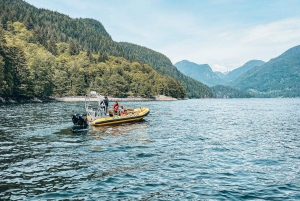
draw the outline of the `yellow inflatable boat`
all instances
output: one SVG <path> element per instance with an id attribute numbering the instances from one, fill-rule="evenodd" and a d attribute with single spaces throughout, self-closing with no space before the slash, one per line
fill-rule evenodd
<path id="1" fill-rule="evenodd" d="M 127 114 L 123 114 L 117 115 L 119 114 L 114 114 L 112 110 L 109 110 L 109 116 L 105 116 L 95 119 L 92 123 L 93 126 L 105 126 L 109 125 L 125 123 L 139 121 L 141 120 L 150 113 L 150 109 L 145 107 L 140 107 L 142 108 L 129 109 L 125 109 L 126 113 Z"/>
<path id="2" fill-rule="evenodd" d="M 113 110 L 109 110 L 103 103 L 103 97 L 96 92 L 92 92 L 85 96 L 85 106 L 86 114 L 75 114 L 71 115 L 74 126 L 81 128 L 85 128 L 90 125 L 95 126 L 104 126 L 118 124 L 138 121 L 142 119 L 149 114 L 150 110 L 149 108 L 143 107 L 132 109 L 127 108 L 127 109 L 123 108 L 121 113 L 121 110 L 116 110 L 117 114 L 115 114 Z M 96 99 L 98 103 L 93 103 L 92 99 Z"/>

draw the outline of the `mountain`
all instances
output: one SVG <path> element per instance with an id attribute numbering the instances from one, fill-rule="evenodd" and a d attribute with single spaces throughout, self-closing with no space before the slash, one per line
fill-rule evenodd
<path id="1" fill-rule="evenodd" d="M 179 80 L 183 85 L 186 89 L 188 98 L 213 98 L 213 93 L 209 87 L 185 75 L 179 71 L 173 65 L 169 58 L 162 54 L 158 52 L 152 50 L 148 48 L 133 44 L 124 42 L 119 42 L 120 45 L 125 53 L 130 55 L 142 62 L 150 64 L 155 70 L 165 75 L 167 75 Z"/>
<path id="2" fill-rule="evenodd" d="M 9 28 L 7 22 L 14 22 L 18 21 L 23 23 L 28 30 L 34 31 L 35 35 L 34 39 L 47 48 L 51 53 L 56 54 L 55 43 L 60 42 L 68 42 L 71 38 L 79 49 L 79 50 L 86 51 L 88 50 L 94 53 L 106 53 L 113 56 L 124 56 L 122 50 L 117 43 L 113 41 L 101 23 L 92 19 L 74 19 L 60 13 L 44 9 L 39 9 L 21 0 L 0 0 L 0 23 L 2 24 L 4 29 Z"/>
<path id="3" fill-rule="evenodd" d="M 227 86 L 219 85 L 218 85 L 211 87 L 211 88 L 216 98 L 249 98 L 254 97 L 249 93 L 245 92 L 235 89 L 232 88 Z"/>
<path id="4" fill-rule="evenodd" d="M 221 79 L 222 79 L 229 73 L 224 73 L 219 71 L 214 71 L 215 74 Z"/>
<path id="5" fill-rule="evenodd" d="M 198 64 L 185 60 L 184 60 L 175 64 L 175 65 L 179 71 L 186 75 L 199 81 L 209 86 L 213 86 L 221 84 L 225 84 L 236 79 L 237 78 L 242 74 L 255 67 L 263 65 L 266 62 L 259 60 L 252 60 L 246 63 L 242 66 L 227 73 L 217 72 L 213 72 L 210 66 L 206 64 L 202 64 L 202 65 Z"/>
<path id="6" fill-rule="evenodd" d="M 227 83 L 234 80 L 240 76 L 240 75 L 257 66 L 261 66 L 261 65 L 265 64 L 265 62 L 260 60 L 252 60 L 250 61 L 249 61 L 242 66 L 233 70 L 234 71 L 231 71 L 226 75 L 223 77 L 223 80 Z"/>
<path id="7" fill-rule="evenodd" d="M 237 79 L 229 83 L 229 86 L 241 90 L 248 92 L 256 96 L 261 97 L 300 97 L 300 46 L 296 46 L 288 50 L 279 56 L 273 59 L 261 66 L 257 66 L 238 77 Z"/>
<path id="8" fill-rule="evenodd" d="M 0 25 L 0 101 L 3 98 L 12 98 L 16 100 L 21 100 L 33 97 L 65 96 L 68 95 L 84 95 L 90 91 L 96 91 L 103 95 L 108 95 L 116 97 L 138 96 L 147 97 L 152 97 L 158 95 L 163 94 L 177 98 L 186 98 L 186 92 L 182 84 L 173 78 L 157 72 L 149 65 L 136 62 L 131 62 L 125 59 L 125 58 L 99 54 L 93 54 L 90 52 L 79 51 L 74 51 L 71 43 L 69 44 L 62 42 L 56 43 L 57 49 L 57 55 L 54 55 L 38 42 L 33 40 L 35 36 L 34 32 L 27 30 L 24 24 L 19 22 L 9 23 L 9 30 L 4 30 Z"/>
<path id="9" fill-rule="evenodd" d="M 205 84 L 209 86 L 213 86 L 215 85 L 224 83 L 222 79 L 221 79 L 214 73 L 209 65 L 205 64 L 200 65 L 189 61 L 187 60 L 183 60 L 174 64 L 178 70 L 187 76 L 188 76 Z"/>
<path id="10" fill-rule="evenodd" d="M 67 43 L 71 46 L 68 50 L 74 55 L 78 54 L 81 51 L 86 52 L 89 54 L 97 54 L 103 58 L 107 58 L 107 56 L 121 57 L 131 62 L 137 61 L 142 64 L 149 64 L 156 70 L 180 81 L 185 88 L 187 96 L 191 98 L 196 98 L 213 97 L 213 94 L 210 88 L 205 85 L 182 74 L 174 67 L 168 58 L 161 54 L 150 49 L 127 43 L 114 42 L 101 23 L 93 19 L 71 18 L 69 16 L 56 12 L 45 9 L 39 9 L 21 0 L 0 0 L 0 22 L 5 30 L 10 30 L 14 22 L 19 22 L 23 23 L 28 31 L 32 31 L 32 35 L 31 42 L 40 44 L 55 56 L 58 55 L 58 43 Z"/>

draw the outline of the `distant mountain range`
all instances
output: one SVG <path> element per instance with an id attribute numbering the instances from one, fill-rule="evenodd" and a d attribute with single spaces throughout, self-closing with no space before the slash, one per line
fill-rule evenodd
<path id="1" fill-rule="evenodd" d="M 288 50 L 279 56 L 273 59 L 261 66 L 253 68 L 240 76 L 236 79 L 229 83 L 228 85 L 239 90 L 246 91 L 258 97 L 300 97 L 300 45 Z"/>
<path id="2" fill-rule="evenodd" d="M 261 66 L 266 63 L 266 62 L 259 60 L 252 60 L 246 63 L 242 66 L 231 71 L 227 74 L 226 73 L 225 77 L 222 79 L 227 83 L 236 79 L 241 75 L 251 69 L 258 66 L 258 67 Z"/>
<path id="3" fill-rule="evenodd" d="M 219 71 L 214 71 L 214 72 L 219 78 L 223 79 L 229 72 L 224 73 Z"/>
<path id="4" fill-rule="evenodd" d="M 242 66 L 226 74 L 219 72 L 213 72 L 210 66 L 206 64 L 198 64 L 185 60 L 182 61 L 175 64 L 176 68 L 184 74 L 193 78 L 211 87 L 216 97 L 223 97 L 227 98 L 238 97 L 248 97 L 248 95 L 255 97 L 300 97 L 300 46 L 296 46 L 288 50 L 279 56 L 267 62 L 259 60 L 252 60 L 246 63 Z M 219 85 L 224 85 L 228 87 L 222 87 Z M 233 90 L 230 90 L 230 86 Z M 240 91 L 233 91 L 238 90 Z"/>
<path id="5" fill-rule="evenodd" d="M 183 60 L 174 64 L 177 69 L 184 74 L 207 85 L 209 86 L 213 86 L 219 84 L 223 84 L 224 82 L 220 77 L 213 72 L 211 68 L 208 64 L 204 64 L 200 65 L 189 61 L 187 60 Z"/>
<path id="6" fill-rule="evenodd" d="M 261 66 L 261 65 L 265 64 L 265 62 L 260 60 L 252 60 L 248 62 L 242 66 L 229 72 L 226 74 L 219 72 L 213 72 L 212 68 L 207 64 L 198 64 L 191 62 L 187 60 L 183 60 L 174 64 L 177 69 L 184 74 L 201 82 L 209 86 L 213 86 L 222 84 L 224 85 L 231 81 L 232 81 L 239 77 L 240 75 L 257 66 Z"/>

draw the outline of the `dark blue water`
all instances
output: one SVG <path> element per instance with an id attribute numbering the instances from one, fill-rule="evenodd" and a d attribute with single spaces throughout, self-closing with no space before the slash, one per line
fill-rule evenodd
<path id="1" fill-rule="evenodd" d="M 151 108 L 151 113 L 140 123 L 94 128 L 85 131 L 73 133 L 70 114 L 83 108 L 84 103 L 60 103 L 0 105 L 0 200 L 139 200 L 300 200 L 300 99 L 205 99 L 197 100 L 154 102 L 127 102 L 123 105 L 135 107 L 145 106 Z"/>

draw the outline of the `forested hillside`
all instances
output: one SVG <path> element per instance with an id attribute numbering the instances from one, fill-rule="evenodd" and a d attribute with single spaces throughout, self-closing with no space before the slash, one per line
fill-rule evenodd
<path id="1" fill-rule="evenodd" d="M 116 42 L 113 41 L 100 22 L 92 19 L 73 19 L 66 15 L 44 9 L 39 9 L 21 0 L 0 0 L 0 22 L 6 30 L 8 21 L 14 22 L 18 21 L 24 23 L 27 29 L 34 32 L 35 40 L 48 49 L 51 53 L 56 54 L 56 49 L 55 44 L 59 42 L 64 42 L 69 43 L 71 39 L 74 44 L 79 50 L 90 51 L 94 53 L 100 52 L 115 56 L 124 56 L 124 54 Z"/>
<path id="2" fill-rule="evenodd" d="M 249 98 L 254 97 L 249 93 L 245 92 L 235 89 L 232 88 L 227 86 L 219 85 L 218 85 L 211 87 L 211 88 L 216 98 Z"/>
<path id="3" fill-rule="evenodd" d="M 150 64 L 153 68 L 159 72 L 163 73 L 163 74 L 171 76 L 181 81 L 181 83 L 185 86 L 187 93 L 188 97 L 193 98 L 208 98 L 213 97 L 213 93 L 209 87 L 183 74 L 179 71 L 176 68 L 168 58 L 162 54 L 141 46 L 132 44 L 131 43 L 121 42 L 120 44 L 122 48 L 125 52 L 127 54 L 132 55 L 137 59 L 142 62 Z"/>
<path id="4" fill-rule="evenodd" d="M 237 79 L 229 84 L 233 87 L 237 89 L 249 92 L 254 95 L 260 97 L 300 97 L 300 46 L 295 46 L 297 47 L 292 48 L 285 52 L 281 55 L 271 60 L 265 64 L 259 67 L 256 67 L 250 70 L 243 74 Z"/>
<path id="5" fill-rule="evenodd" d="M 259 60 L 253 60 L 249 61 L 242 66 L 231 71 L 226 75 L 224 76 L 223 80 L 227 83 L 236 79 L 241 75 L 246 72 L 257 66 L 261 66 L 266 63 L 266 62 Z"/>
<path id="6" fill-rule="evenodd" d="M 172 77 L 180 81 L 186 89 L 188 97 L 195 98 L 213 97 L 212 91 L 206 86 L 196 81 L 185 76 L 175 69 L 171 62 L 164 56 L 158 53 L 154 55 L 152 50 L 147 49 L 147 51 L 142 53 L 142 56 L 135 51 L 135 49 L 131 51 L 122 44 L 113 41 L 100 22 L 92 19 L 74 19 L 62 14 L 44 9 L 39 9 L 21 0 L 0 0 L 0 22 L 5 30 L 11 31 L 9 25 L 15 22 L 20 22 L 24 24 L 27 30 L 31 32 L 32 36 L 28 42 L 29 43 L 40 44 L 55 57 L 60 56 L 59 48 L 61 48 L 61 44 L 68 44 L 68 50 L 70 55 L 73 56 L 77 55 L 81 52 L 85 52 L 89 55 L 97 54 L 105 58 L 117 57 L 121 57 L 129 62 L 136 62 L 142 65 L 148 64 L 159 72 Z M 165 91 L 163 95 L 168 95 Z M 172 89 L 176 91 L 180 89 Z M 159 57 L 163 58 L 161 61 Z"/>
<path id="7" fill-rule="evenodd" d="M 0 28 L 0 96 L 5 97 L 28 97 L 35 96 L 42 97 L 54 95 L 62 96 L 65 95 L 84 95 L 92 89 L 104 95 L 108 95 L 117 97 L 136 96 L 149 97 L 161 94 L 178 98 L 184 98 L 186 94 L 185 90 L 181 83 L 169 76 L 156 72 L 150 65 L 137 62 L 131 62 L 121 57 L 117 57 L 99 53 L 95 55 L 89 51 L 79 51 L 70 44 L 62 42 L 55 44 L 57 50 L 55 55 L 48 51 L 45 47 L 35 40 L 35 32 L 26 29 L 25 25 L 19 22 L 8 22 L 6 26 L 7 30 Z"/>

